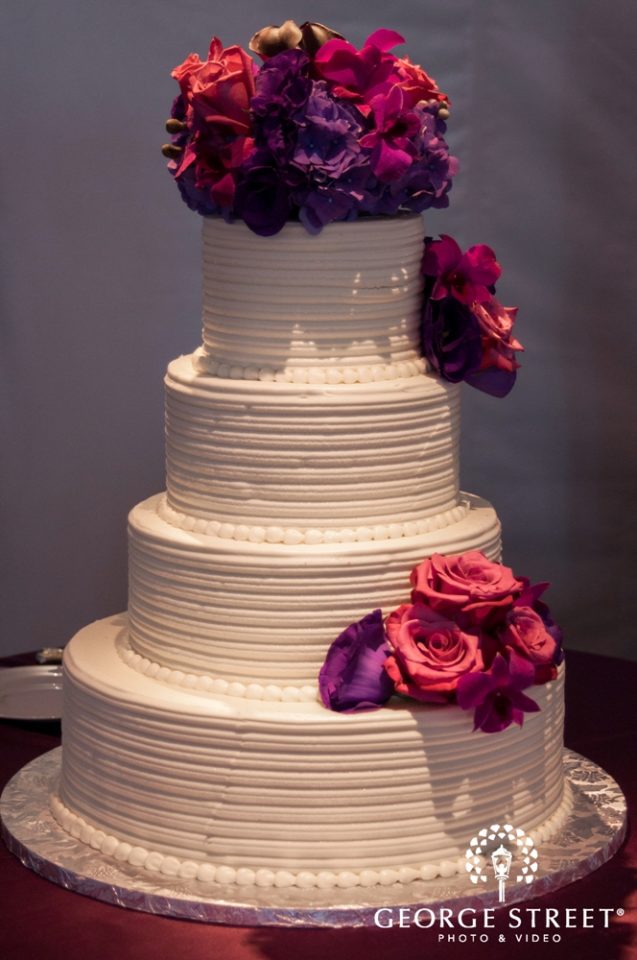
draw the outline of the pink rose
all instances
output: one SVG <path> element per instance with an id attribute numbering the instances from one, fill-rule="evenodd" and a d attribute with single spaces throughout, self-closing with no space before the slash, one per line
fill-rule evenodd
<path id="1" fill-rule="evenodd" d="M 424 602 L 444 616 L 461 619 L 464 624 L 484 626 L 487 621 L 492 622 L 505 613 L 526 586 L 526 581 L 516 578 L 511 569 L 488 560 L 480 551 L 470 551 L 460 555 L 444 556 L 436 553 L 413 569 L 411 574 L 412 602 Z"/>
<path id="2" fill-rule="evenodd" d="M 185 103 L 188 101 L 188 95 L 193 75 L 204 65 L 197 53 L 191 53 L 183 62 L 172 70 L 171 75 L 178 83 Z"/>
<path id="3" fill-rule="evenodd" d="M 385 669 L 394 683 L 397 692 L 422 701 L 445 703 L 452 699 L 460 676 L 473 671 L 482 670 L 483 664 L 477 636 L 463 631 L 458 625 L 423 604 L 417 603 L 413 605 L 402 605 L 390 615 L 386 623 L 386 631 L 393 651 L 385 662 Z"/>
<path id="4" fill-rule="evenodd" d="M 227 128 L 236 134 L 248 134 L 250 127 L 250 100 L 255 93 L 254 64 L 248 53 L 236 45 L 224 49 L 220 40 L 215 37 L 211 42 L 207 61 L 201 62 L 196 54 L 192 54 L 179 66 L 173 70 L 172 76 L 178 80 L 187 110 L 187 121 L 203 127 L 213 123 Z"/>
<path id="5" fill-rule="evenodd" d="M 180 172 L 186 167 L 191 152 L 196 159 L 195 170 L 195 184 L 198 189 L 210 189 L 214 201 L 222 208 L 230 208 L 234 200 L 235 184 L 233 173 L 243 162 L 254 148 L 254 139 L 249 137 L 239 136 L 228 143 L 219 145 L 213 142 L 209 143 L 203 138 L 198 139 L 195 146 L 186 149 Z"/>
<path id="6" fill-rule="evenodd" d="M 399 77 L 398 82 L 405 97 L 405 104 L 411 107 L 421 101 L 435 100 L 441 102 L 447 101 L 446 95 L 440 91 L 434 79 L 427 74 L 422 67 L 411 62 L 408 57 L 397 59 L 394 65 L 394 71 Z"/>
<path id="7" fill-rule="evenodd" d="M 558 644 L 553 636 L 549 633 L 541 616 L 529 606 L 514 606 L 506 615 L 506 625 L 500 636 L 501 642 L 506 646 L 512 647 L 536 665 L 542 665 L 554 663 L 558 654 Z"/>
<path id="8" fill-rule="evenodd" d="M 495 368 L 511 373 L 520 367 L 515 357 L 515 351 L 520 351 L 524 348 L 512 335 L 513 327 L 517 312 L 517 308 L 504 307 L 493 296 L 489 301 L 474 304 L 472 309 L 480 328 L 483 353 L 480 369 Z"/>

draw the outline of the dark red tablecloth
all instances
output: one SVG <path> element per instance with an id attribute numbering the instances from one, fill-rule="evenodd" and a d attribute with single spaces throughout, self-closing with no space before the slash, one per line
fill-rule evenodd
<path id="1" fill-rule="evenodd" d="M 165 960 L 212 960 L 217 957 L 232 960 L 296 960 L 356 960 L 363 957 L 390 960 L 459 957 L 469 960 L 495 956 L 520 960 L 573 956 L 577 960 L 637 960 L 637 843 L 630 827 L 628 839 L 616 857 L 593 874 L 555 894 L 533 901 L 532 906 L 625 909 L 624 917 L 613 916 L 608 931 L 602 928 L 562 930 L 560 944 L 516 943 L 512 933 L 499 918 L 487 944 L 437 944 L 437 932 L 417 929 L 307 930 L 221 927 L 142 914 L 97 902 L 61 889 L 27 870 L 0 843 L 0 960 Z M 637 801 L 637 663 L 571 651 L 567 664 L 567 745 L 603 766 L 621 785 L 629 801 L 629 816 L 635 824 Z M 59 730 L 55 724 L 42 725 L 6 723 L 0 725 L 0 777 L 2 784 L 31 759 L 59 744 Z M 520 932 L 532 933 L 527 924 Z"/>

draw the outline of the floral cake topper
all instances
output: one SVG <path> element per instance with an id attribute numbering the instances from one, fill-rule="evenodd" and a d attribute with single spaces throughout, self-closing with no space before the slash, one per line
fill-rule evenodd
<path id="1" fill-rule="evenodd" d="M 319 23 L 287 23 L 262 29 L 253 36 L 249 46 L 263 61 L 260 67 L 241 46 L 224 47 L 218 37 L 212 39 L 206 60 L 193 53 L 171 72 L 181 88 L 166 126 L 173 138 L 163 149 L 171 172 L 187 205 L 203 215 L 218 214 L 229 220 L 242 219 L 257 235 L 277 234 L 288 220 L 300 220 L 311 233 L 319 232 L 327 223 L 371 215 L 386 215 L 448 206 L 448 194 L 457 165 L 444 140 L 449 100 L 423 68 L 391 51 L 405 39 L 393 30 L 377 29 L 358 50 L 335 31 Z"/>
<path id="2" fill-rule="evenodd" d="M 549 584 L 532 585 L 526 577 L 517 577 L 509 567 L 488 560 L 479 550 L 446 557 L 437 553 L 421 562 L 411 573 L 411 599 L 390 613 L 384 622 L 379 609 L 348 627 L 330 646 L 319 676 L 319 693 L 326 708 L 347 713 L 381 707 L 394 693 L 429 704 L 457 704 L 462 710 L 473 710 L 474 729 L 493 734 L 515 723 L 522 726 L 525 714 L 539 711 L 538 704 L 524 692 L 528 687 L 554 680 L 563 657 L 561 632 L 541 598 Z"/>

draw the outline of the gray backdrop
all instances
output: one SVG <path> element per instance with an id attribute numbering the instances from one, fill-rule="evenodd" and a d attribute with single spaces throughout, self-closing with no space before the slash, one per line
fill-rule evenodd
<path id="1" fill-rule="evenodd" d="M 155 0 L 13 0 L 2 6 L 3 165 L 2 486 L 2 654 L 66 641 L 82 624 L 124 608 L 126 600 L 125 512 L 136 502 L 163 487 L 162 373 L 168 360 L 198 344 L 200 320 L 199 220 L 180 201 L 159 153 L 164 118 L 177 88 L 168 73 L 192 49 L 204 54 L 211 34 L 245 46 L 255 28 L 287 18 L 324 20 L 357 44 L 381 24 L 405 33 L 411 58 L 424 64 L 454 100 L 450 141 L 462 164 L 449 211 L 428 218 L 429 232 L 450 231 L 464 245 L 482 241 L 493 245 L 506 270 L 498 292 L 504 303 L 520 304 L 518 333 L 526 348 L 521 375 L 512 396 L 503 402 L 464 390 L 462 484 L 494 501 L 504 525 L 506 560 L 520 572 L 552 580 L 551 602 L 573 647 L 633 657 L 635 417 L 634 412 L 636 271 L 634 259 L 637 132 L 635 128 L 637 11 L 631 0 L 445 0 L 378 2 L 236 0 L 232 3 Z"/>

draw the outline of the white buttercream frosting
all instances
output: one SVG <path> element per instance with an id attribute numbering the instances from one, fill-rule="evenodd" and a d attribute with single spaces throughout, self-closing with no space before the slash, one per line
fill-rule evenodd
<path id="1" fill-rule="evenodd" d="M 288 526 L 236 523 L 225 521 L 211 520 L 176 511 L 169 505 L 167 497 L 163 495 L 158 506 L 158 515 L 172 525 L 183 529 L 240 541 L 282 543 L 290 545 L 347 542 L 365 542 L 411 536 L 436 530 L 463 519 L 470 508 L 469 501 L 461 499 L 458 504 L 440 512 L 425 516 L 418 520 L 395 523 L 348 527 L 307 528 Z"/>
<path id="2" fill-rule="evenodd" d="M 413 523 L 458 506 L 459 387 L 425 374 L 381 383 L 345 385 L 299 385 L 223 379 L 196 374 L 189 356 L 170 363 L 166 378 L 166 451 L 168 503 L 176 512 L 228 524 L 305 530 L 329 527 L 348 528 Z"/>
<path id="3" fill-rule="evenodd" d="M 288 223 L 278 235 L 266 238 L 255 235 L 242 223 L 227 224 L 219 218 L 203 219 L 203 335 L 204 353 L 225 367 L 219 376 L 234 376 L 230 371 L 269 369 L 276 373 L 289 368 L 323 367 L 328 368 L 361 367 L 369 368 L 404 362 L 421 362 L 419 327 L 422 287 L 423 224 L 420 215 L 406 215 L 393 218 L 364 218 L 351 223 L 334 223 L 317 236 L 309 235 L 301 223 Z"/>
<path id="4" fill-rule="evenodd" d="M 470 510 L 458 521 L 411 536 L 376 540 L 292 545 L 281 543 L 243 541 L 175 527 L 160 516 L 162 495 L 156 496 L 135 507 L 129 517 L 129 604 L 132 648 L 144 658 L 174 670 L 252 683 L 301 686 L 314 683 L 330 643 L 350 624 L 379 606 L 388 613 L 408 597 L 410 569 L 433 552 L 456 553 L 479 548 L 493 560 L 500 554 L 500 527 L 494 510 L 484 501 L 465 493 Z"/>
<path id="5" fill-rule="evenodd" d="M 330 712 L 317 703 L 271 703 L 221 696 L 205 697 L 161 684 L 130 669 L 117 654 L 115 646 L 127 629 L 125 615 L 88 626 L 69 643 L 65 656 L 63 768 L 59 794 L 51 804 L 57 819 L 76 836 L 111 856 L 170 875 L 260 885 L 347 886 L 392 883 L 449 874 L 457 869 L 470 837 L 494 819 L 512 822 L 541 841 L 567 811 L 562 768 L 563 666 L 556 681 L 527 690 L 542 709 L 497 735 L 472 731 L 472 715 L 454 706 L 427 705 L 396 699 L 379 711 L 345 716 Z"/>
<path id="6" fill-rule="evenodd" d="M 294 365 L 278 370 L 266 365 L 251 364 L 244 366 L 235 364 L 231 366 L 223 361 L 218 361 L 205 352 L 205 348 L 199 347 L 193 352 L 193 367 L 197 373 L 215 376 L 220 378 L 256 380 L 267 382 L 325 384 L 347 384 L 376 382 L 414 376 L 428 371 L 428 364 L 424 358 L 420 358 L 388 364 L 311 366 Z"/>

